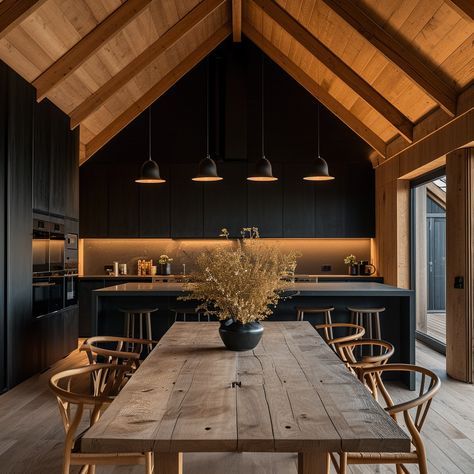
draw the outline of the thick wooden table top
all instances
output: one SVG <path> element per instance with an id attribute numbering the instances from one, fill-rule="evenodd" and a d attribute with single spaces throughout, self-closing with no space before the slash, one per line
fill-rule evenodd
<path id="1" fill-rule="evenodd" d="M 409 438 L 373 399 L 367 390 L 345 367 L 308 322 L 266 322 L 262 341 L 253 352 L 231 352 L 224 348 L 218 334 L 218 323 L 186 323 L 174 324 L 96 424 L 83 438 L 83 450 L 95 452 L 153 451 L 157 452 L 228 451 L 283 452 L 326 451 L 410 451 Z"/>

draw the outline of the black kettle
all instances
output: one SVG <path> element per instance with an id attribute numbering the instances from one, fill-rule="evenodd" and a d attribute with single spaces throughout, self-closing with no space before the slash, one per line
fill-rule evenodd
<path id="1" fill-rule="evenodd" d="M 364 276 L 370 276 L 376 273 L 376 267 L 368 262 L 369 261 L 360 261 L 358 265 L 359 269 L 359 275 Z"/>

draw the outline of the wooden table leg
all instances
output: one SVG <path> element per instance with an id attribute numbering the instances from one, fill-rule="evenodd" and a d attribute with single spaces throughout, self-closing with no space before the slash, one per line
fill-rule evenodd
<path id="1" fill-rule="evenodd" d="M 329 474 L 330 470 L 330 462 L 329 453 L 321 452 L 299 452 L 298 455 L 298 474 Z"/>
<path id="2" fill-rule="evenodd" d="M 155 467 L 154 474 L 183 474 L 183 453 L 169 453 L 159 452 L 155 454 Z"/>

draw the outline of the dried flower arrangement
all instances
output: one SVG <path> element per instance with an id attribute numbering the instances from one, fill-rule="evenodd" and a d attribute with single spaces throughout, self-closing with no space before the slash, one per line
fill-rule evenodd
<path id="1" fill-rule="evenodd" d="M 172 262 L 173 260 L 173 258 L 170 258 L 168 255 L 164 254 L 162 256 L 161 254 L 159 258 L 158 259 L 158 263 L 161 265 L 165 265 Z"/>
<path id="2" fill-rule="evenodd" d="M 354 265 L 357 263 L 357 259 L 355 255 L 351 254 L 344 258 L 344 263 L 347 265 Z"/>
<path id="3" fill-rule="evenodd" d="M 258 230 L 251 233 L 252 237 L 236 242 L 236 248 L 218 247 L 202 253 L 196 260 L 196 270 L 191 276 L 191 280 L 195 283 L 188 283 L 185 288 L 189 293 L 179 299 L 186 300 L 197 300 L 201 302 L 197 310 L 207 315 L 215 315 L 220 321 L 229 320 L 245 324 L 265 319 L 273 313 L 271 306 L 276 305 L 282 293 L 291 283 L 282 279 L 286 274 L 294 272 L 298 255 L 294 253 L 285 254 L 276 248 L 267 245 L 258 239 Z"/>

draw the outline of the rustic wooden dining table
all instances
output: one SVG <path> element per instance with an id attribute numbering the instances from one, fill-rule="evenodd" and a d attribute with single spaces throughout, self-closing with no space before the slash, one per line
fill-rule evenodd
<path id="1" fill-rule="evenodd" d="M 81 447 L 86 452 L 155 452 L 155 472 L 159 474 L 177 474 L 183 472 L 183 452 L 277 452 L 298 453 L 298 474 L 328 473 L 329 452 L 406 452 L 410 450 L 410 439 L 378 404 L 363 385 L 353 376 L 308 322 L 264 322 L 265 331 L 260 343 L 253 351 L 233 352 L 225 349 L 218 335 L 218 322 L 178 323 L 174 324 L 98 421 L 83 437 Z"/>

